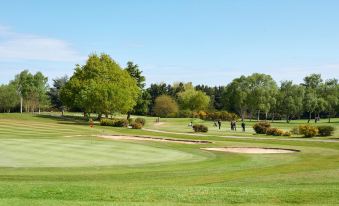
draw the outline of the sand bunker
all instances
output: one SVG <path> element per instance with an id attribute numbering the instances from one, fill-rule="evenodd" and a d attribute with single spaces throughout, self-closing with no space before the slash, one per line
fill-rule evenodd
<path id="1" fill-rule="evenodd" d="M 200 148 L 204 150 L 215 151 L 227 152 L 236 153 L 240 153 L 257 154 L 264 154 L 283 153 L 288 153 L 301 152 L 298 150 L 289 149 L 275 148 L 266 148 L 248 147 L 225 147 L 221 148 Z"/>
<path id="2" fill-rule="evenodd" d="M 153 141 L 172 142 L 186 144 L 205 144 L 212 143 L 212 142 L 204 140 L 197 140 L 181 139 L 163 138 L 154 137 L 136 136 L 132 136 L 114 135 L 98 135 L 97 137 L 116 140 L 130 140 Z"/>

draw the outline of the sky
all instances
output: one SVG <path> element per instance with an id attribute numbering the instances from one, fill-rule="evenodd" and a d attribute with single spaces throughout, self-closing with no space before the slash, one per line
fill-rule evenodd
<path id="1" fill-rule="evenodd" d="M 146 78 L 147 84 L 164 82 L 171 83 L 180 81 L 211 85 L 225 85 L 235 78 L 256 72 L 270 74 L 278 82 L 285 80 L 292 80 L 299 84 L 305 76 L 312 73 L 320 73 L 324 79 L 339 77 L 339 1 L 335 0 L 228 0 L 143 0 L 98 0 L 94 1 L 80 0 L 37 1 L 1 0 L 0 5 L 0 84 L 7 83 L 23 70 L 27 69 L 34 73 L 40 71 L 51 79 L 66 75 L 72 76 L 75 64 L 84 64 L 90 53 L 107 53 L 124 68 L 128 60 L 138 64 Z"/>

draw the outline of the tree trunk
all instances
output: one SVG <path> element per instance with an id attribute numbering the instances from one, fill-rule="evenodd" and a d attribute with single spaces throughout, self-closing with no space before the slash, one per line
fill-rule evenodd
<path id="1" fill-rule="evenodd" d="M 310 111 L 309 113 L 308 124 L 310 122 L 312 113 Z"/>
<path id="2" fill-rule="evenodd" d="M 268 118 L 268 112 L 265 112 L 265 120 L 269 119 Z"/>
<path id="3" fill-rule="evenodd" d="M 60 115 L 64 116 L 64 108 L 62 108 L 62 114 Z"/>
<path id="4" fill-rule="evenodd" d="M 127 120 L 130 119 L 131 113 L 132 112 L 127 112 Z"/>
<path id="5" fill-rule="evenodd" d="M 273 111 L 272 116 L 271 122 L 274 122 L 275 113 Z"/>
<path id="6" fill-rule="evenodd" d="M 257 116 L 257 120 L 260 121 L 260 111 L 259 109 Z"/>
<path id="7" fill-rule="evenodd" d="M 244 120 L 244 112 L 242 112 L 241 115 L 242 123 Z"/>
<path id="8" fill-rule="evenodd" d="M 100 121 L 102 116 L 101 112 L 100 114 L 99 112 L 98 115 L 97 119 Z"/>
<path id="9" fill-rule="evenodd" d="M 289 115 L 287 113 L 286 118 L 286 122 L 289 123 Z"/>
<path id="10" fill-rule="evenodd" d="M 20 97 L 20 113 L 24 112 L 23 111 L 23 99 L 24 98 Z"/>
<path id="11" fill-rule="evenodd" d="M 40 107 L 39 105 L 38 113 L 40 116 L 41 111 Z"/>

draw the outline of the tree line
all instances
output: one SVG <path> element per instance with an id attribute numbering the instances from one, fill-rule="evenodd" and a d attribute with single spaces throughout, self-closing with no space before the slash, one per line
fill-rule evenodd
<path id="1" fill-rule="evenodd" d="M 95 112 L 99 117 L 120 113 L 127 114 L 128 119 L 131 114 L 142 115 L 150 115 L 168 117 L 189 117 L 195 113 L 203 111 L 207 112 L 224 111 L 237 113 L 243 119 L 247 118 L 254 119 L 284 119 L 288 122 L 294 119 L 307 118 L 309 122 L 314 118 L 316 122 L 320 117 L 326 116 L 330 121 L 331 117 L 335 117 L 339 111 L 339 87 L 337 79 L 323 80 L 320 74 L 313 74 L 306 76 L 301 84 L 296 84 L 291 81 L 283 81 L 278 85 L 270 75 L 255 73 L 251 75 L 233 79 L 229 84 L 222 86 L 193 85 L 192 83 L 179 82 L 171 84 L 162 83 L 152 84 L 146 88 L 146 78 L 137 64 L 129 61 L 124 69 L 107 54 L 94 54 L 89 57 L 84 65 L 76 65 L 73 75 L 69 78 L 65 76 L 54 79 L 52 85 L 48 86 L 48 79 L 40 72 L 32 74 L 27 70 L 23 71 L 7 84 L 0 86 L 0 111 L 5 112 L 22 111 L 29 112 L 39 112 L 43 110 L 57 110 L 63 112 L 67 110 L 84 112 L 84 116 Z"/>

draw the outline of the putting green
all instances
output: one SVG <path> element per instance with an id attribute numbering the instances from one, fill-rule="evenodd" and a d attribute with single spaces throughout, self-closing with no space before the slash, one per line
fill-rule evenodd
<path id="1" fill-rule="evenodd" d="M 0 139 L 0 167 L 80 167 L 103 166 L 110 166 L 115 165 L 119 166 L 128 165 L 128 166 L 155 163 L 186 161 L 198 161 L 204 159 L 204 157 L 177 150 L 156 147 L 134 143 L 115 141 L 68 140 L 47 139 Z"/>

